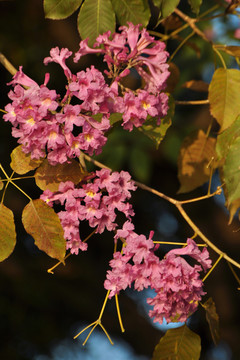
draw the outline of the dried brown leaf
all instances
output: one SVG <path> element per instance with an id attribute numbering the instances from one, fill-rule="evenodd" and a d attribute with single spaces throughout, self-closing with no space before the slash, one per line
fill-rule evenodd
<path id="1" fill-rule="evenodd" d="M 215 149 L 216 139 L 211 137 L 207 137 L 205 133 L 201 129 L 185 138 L 181 147 L 179 156 L 178 161 L 178 177 L 181 185 L 178 193 L 182 193 L 191 191 L 208 181 L 211 173 L 211 166 L 216 167 L 216 162 L 213 160 L 216 159 Z M 210 161 L 211 165 L 209 166 Z"/>

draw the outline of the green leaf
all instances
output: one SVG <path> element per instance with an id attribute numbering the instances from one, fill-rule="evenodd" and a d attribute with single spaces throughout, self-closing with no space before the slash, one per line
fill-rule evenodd
<path id="1" fill-rule="evenodd" d="M 24 174 L 40 166 L 40 165 L 43 161 L 43 159 L 36 160 L 32 159 L 31 158 L 31 154 L 27 154 L 22 151 L 22 145 L 18 145 L 12 152 L 10 156 L 11 156 L 11 161 L 10 165 L 13 170 L 17 173 L 20 174 Z"/>
<path id="2" fill-rule="evenodd" d="M 16 235 L 14 219 L 13 213 L 11 210 L 1 203 L 0 206 L 0 261 L 2 261 L 6 259 L 13 251 L 16 243 Z"/>
<path id="3" fill-rule="evenodd" d="M 27 233 L 31 235 L 35 241 L 35 245 L 41 250 L 51 257 L 63 261 L 65 256 L 66 248 L 66 242 L 63 236 L 63 229 L 60 222 L 58 215 L 54 212 L 53 208 L 49 207 L 42 199 L 38 199 L 29 202 L 25 207 L 22 214 L 22 221 L 25 229 Z"/>
<path id="4" fill-rule="evenodd" d="M 175 105 L 174 100 L 170 95 L 169 98 L 169 107 L 167 115 L 162 119 L 161 120 L 161 124 L 157 126 L 157 119 L 155 118 L 150 118 L 145 121 L 145 122 L 138 130 L 142 132 L 152 140 L 156 143 L 156 147 L 158 148 L 172 122 L 171 120 L 174 115 L 175 109 Z"/>
<path id="5" fill-rule="evenodd" d="M 238 137 L 232 144 L 229 149 L 228 153 L 225 160 L 225 165 L 224 163 L 223 168 L 224 180 L 226 185 L 227 191 L 227 203 L 228 205 L 234 201 L 240 199 L 240 137 Z"/>
<path id="6" fill-rule="evenodd" d="M 98 35 L 108 31 L 115 32 L 115 15 L 113 10 L 112 5 L 110 0 L 85 0 L 80 10 L 78 17 L 78 28 L 80 35 L 82 39 L 89 38 L 89 46 L 93 45 Z"/>
<path id="7" fill-rule="evenodd" d="M 202 0 L 188 0 L 189 3 L 193 12 L 198 15 L 200 9 L 201 3 L 202 5 Z"/>
<path id="8" fill-rule="evenodd" d="M 70 161 L 72 162 L 62 164 L 58 164 L 54 166 L 50 165 L 46 159 L 36 171 L 35 174 L 35 180 L 36 184 L 40 189 L 44 190 L 48 189 L 53 192 L 58 190 L 59 184 L 62 182 L 71 181 L 75 184 L 77 184 L 88 174 L 81 169 L 79 163 L 75 160 Z"/>
<path id="9" fill-rule="evenodd" d="M 153 355 L 152 360 L 197 360 L 200 358 L 201 346 L 201 341 L 199 336 L 193 332 L 185 325 L 178 328 L 168 330 L 164 336 L 160 340 L 160 341 L 155 348 Z"/>
<path id="10" fill-rule="evenodd" d="M 149 8 L 148 1 L 146 0 L 112 0 L 112 3 L 114 11 L 118 20 L 121 25 L 126 25 L 128 21 L 129 22 L 132 22 L 134 25 L 141 24 L 145 27 L 146 27 L 149 21 L 151 13 Z"/>
<path id="11" fill-rule="evenodd" d="M 117 122 L 122 120 L 122 114 L 120 113 L 112 113 L 110 116 L 109 121 L 110 119 L 110 124 L 111 126 L 115 124 Z"/>
<path id="12" fill-rule="evenodd" d="M 225 159 L 228 153 L 230 147 L 235 140 L 236 138 L 240 137 L 240 117 L 238 117 L 233 123 L 231 126 L 221 133 L 219 134 L 217 138 L 216 151 L 220 161 L 223 160 L 225 161 Z"/>
<path id="13" fill-rule="evenodd" d="M 216 307 L 214 302 L 212 298 L 210 297 L 206 302 L 202 304 L 206 312 L 206 318 L 209 325 L 210 331 L 215 345 L 217 345 L 218 344 L 220 340 L 219 321 L 219 317 L 216 311 Z"/>
<path id="14" fill-rule="evenodd" d="M 209 180 L 211 173 L 211 167 L 216 167 L 217 164 L 211 160 L 216 159 L 215 146 L 216 142 L 216 138 L 207 137 L 205 133 L 201 130 L 199 130 L 194 132 L 185 138 L 181 147 L 179 156 L 178 161 L 178 177 L 181 185 L 178 193 L 182 193 L 191 191 L 198 187 L 202 185 Z M 209 166 L 208 165 L 211 161 L 211 166 Z"/>
<path id="15" fill-rule="evenodd" d="M 55 19 L 63 19 L 68 17 L 78 9 L 81 4 L 83 0 L 44 0 L 44 10 L 45 16 L 46 18 Z"/>
<path id="16" fill-rule="evenodd" d="M 162 19 L 168 17 L 177 7 L 180 1 L 181 0 L 161 0 L 159 1 L 155 0 L 154 3 L 160 10 L 161 17 Z"/>
<path id="17" fill-rule="evenodd" d="M 226 69 L 220 68 L 215 71 L 209 87 L 209 93 L 210 111 L 213 117 L 215 117 L 221 128 L 220 130 L 222 131 L 229 127 L 233 123 L 240 112 L 239 104 L 240 102 L 240 71 L 235 69 Z"/>
<path id="18" fill-rule="evenodd" d="M 224 188 L 224 192 L 226 200 L 226 205 L 230 213 L 229 222 L 230 224 L 234 216 L 240 206 L 240 193 L 239 189 L 240 173 L 240 169 L 235 166 L 238 166 L 238 162 L 240 151 L 239 141 L 240 137 L 240 115 L 230 127 L 218 135 L 217 139 L 216 150 L 218 156 L 220 167 L 220 171 L 221 181 L 225 184 Z"/>

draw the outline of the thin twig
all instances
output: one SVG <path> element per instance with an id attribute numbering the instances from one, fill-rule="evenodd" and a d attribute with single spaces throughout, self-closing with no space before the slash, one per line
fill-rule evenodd
<path id="1" fill-rule="evenodd" d="M 135 181 L 135 184 L 140 188 L 156 195 L 175 205 L 182 216 L 198 236 L 211 248 L 218 254 L 235 266 L 239 268 L 240 268 L 240 263 L 239 263 L 231 258 L 225 253 L 223 252 L 208 239 L 191 219 L 183 208 L 182 206 L 182 202 L 172 198 L 146 185 L 139 182 Z M 101 168 L 107 168 L 111 170 L 110 168 L 86 155 L 85 154 L 85 159 L 93 163 L 97 166 Z M 205 197 L 206 199 L 212 196 L 211 194 Z"/>
<path id="2" fill-rule="evenodd" d="M 1 52 L 0 55 L 0 62 L 6 69 L 10 74 L 14 76 L 16 74 L 17 70 L 8 60 Z"/>
<path id="3" fill-rule="evenodd" d="M 207 98 L 206 100 L 202 100 L 188 101 L 179 101 L 175 100 L 175 104 L 178 105 L 200 105 L 209 104 L 209 100 Z"/>
<path id="4" fill-rule="evenodd" d="M 185 22 L 189 24 L 189 25 L 197 35 L 199 35 L 202 39 L 211 44 L 212 44 L 212 41 L 208 39 L 204 33 L 197 27 L 195 23 L 198 20 L 191 18 L 185 14 L 177 8 L 174 11 L 178 16 L 182 18 Z"/>

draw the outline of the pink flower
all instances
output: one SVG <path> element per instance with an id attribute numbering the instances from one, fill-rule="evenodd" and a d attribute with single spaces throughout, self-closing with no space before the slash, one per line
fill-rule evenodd
<path id="1" fill-rule="evenodd" d="M 19 70 L 13 77 L 13 80 L 7 84 L 10 85 L 15 85 L 17 84 L 28 87 L 34 87 L 39 88 L 39 85 L 33 80 L 23 73 L 22 69 L 22 65 L 21 67 L 20 65 Z"/>
<path id="2" fill-rule="evenodd" d="M 59 64 L 62 68 L 64 71 L 65 76 L 69 79 L 71 79 L 72 75 L 71 71 L 70 70 L 67 66 L 65 62 L 67 58 L 69 58 L 72 54 L 73 53 L 66 48 L 62 48 L 60 51 L 58 47 L 57 47 L 50 49 L 50 57 L 46 57 L 44 60 L 44 64 L 46 65 L 51 62 L 55 62 Z"/>

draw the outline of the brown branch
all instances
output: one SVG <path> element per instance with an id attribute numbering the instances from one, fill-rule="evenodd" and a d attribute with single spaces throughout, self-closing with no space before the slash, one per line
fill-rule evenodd
<path id="1" fill-rule="evenodd" d="M 190 17 L 185 14 L 177 8 L 174 11 L 178 16 L 182 18 L 185 22 L 189 24 L 189 25 L 195 33 L 201 37 L 204 40 L 211 44 L 212 44 L 211 40 L 209 40 L 206 36 L 196 25 L 197 19 L 190 18 Z"/>
<path id="2" fill-rule="evenodd" d="M 140 188 L 156 195 L 175 205 L 182 216 L 189 225 L 200 238 L 211 248 L 219 255 L 230 263 L 239 268 L 240 268 L 240 263 L 239 263 L 231 258 L 225 253 L 223 252 L 208 239 L 186 213 L 182 206 L 183 203 L 196 201 L 203 199 L 206 199 L 214 195 L 210 194 L 200 198 L 193 199 L 186 201 L 179 201 L 168 196 L 146 185 L 139 182 L 135 181 L 135 184 Z M 97 166 L 101 168 L 106 168 L 110 170 L 112 170 L 110 168 L 99 162 L 93 159 L 89 156 L 88 155 L 84 155 L 85 159 L 93 163 Z M 219 192 L 219 189 L 217 189 L 216 194 L 220 193 Z"/>

